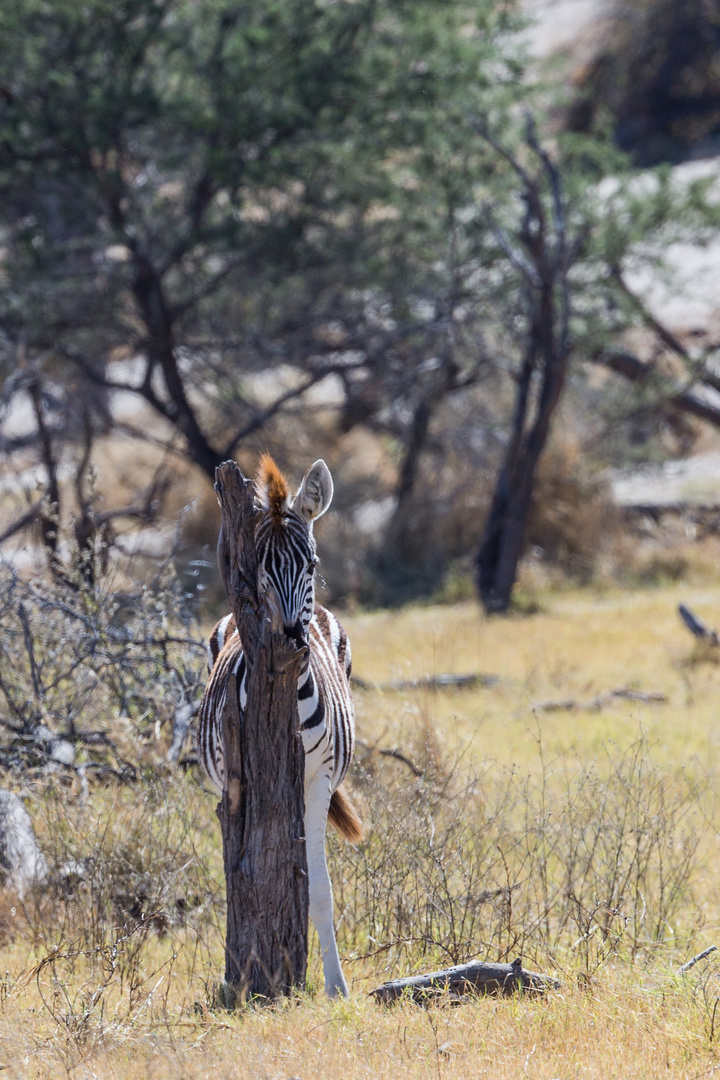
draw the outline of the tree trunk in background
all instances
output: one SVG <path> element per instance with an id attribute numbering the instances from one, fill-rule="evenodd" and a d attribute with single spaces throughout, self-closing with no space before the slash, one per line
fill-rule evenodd
<path id="1" fill-rule="evenodd" d="M 225 981 L 231 1001 L 260 996 L 270 1000 L 304 986 L 307 966 L 308 900 L 306 852 L 304 838 L 304 754 L 297 717 L 297 682 L 304 653 L 284 634 L 279 610 L 271 593 L 258 596 L 254 530 L 257 517 L 252 483 L 244 478 L 234 462 L 225 462 L 216 471 L 216 490 L 221 504 L 222 526 L 218 547 L 220 569 L 247 657 L 247 707 L 241 724 L 234 675 L 230 680 L 223 717 L 226 781 L 218 812 L 222 833 L 227 895 L 227 931 L 225 955 Z"/>
<path id="2" fill-rule="evenodd" d="M 531 507 L 537 467 L 549 435 L 552 415 L 560 398 L 566 375 L 568 355 L 556 355 L 550 333 L 539 365 L 536 349 L 532 346 L 519 378 L 512 438 L 496 483 L 490 510 L 476 560 L 476 580 L 481 603 L 488 614 L 505 612 L 509 606 L 520 560 L 524 550 L 527 522 Z M 526 431 L 526 415 L 538 365 L 543 370 L 534 421 Z M 546 310 L 544 318 L 552 319 Z"/>
<path id="3" fill-rule="evenodd" d="M 476 582 L 480 601 L 488 614 L 508 611 L 519 562 L 523 551 L 537 467 L 550 433 L 551 420 L 563 392 L 570 354 L 568 269 L 573 256 L 566 243 L 565 220 L 559 172 L 537 141 L 532 120 L 528 121 L 526 143 L 540 164 L 539 175 L 534 177 L 481 127 L 478 131 L 512 167 L 521 181 L 526 209 L 516 249 L 505 233 L 495 226 L 496 238 L 522 276 L 528 329 L 524 359 L 518 375 L 512 429 L 506 454 L 497 479 L 489 514 L 476 558 Z M 574 253 L 581 247 L 578 239 Z"/>

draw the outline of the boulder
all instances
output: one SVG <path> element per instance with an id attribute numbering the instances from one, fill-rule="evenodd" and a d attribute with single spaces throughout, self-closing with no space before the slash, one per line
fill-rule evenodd
<path id="1" fill-rule="evenodd" d="M 20 798 L 14 793 L 0 789 L 0 884 L 13 890 L 22 898 L 33 883 L 44 881 L 49 873 L 46 860 L 39 848 L 28 812 Z"/>

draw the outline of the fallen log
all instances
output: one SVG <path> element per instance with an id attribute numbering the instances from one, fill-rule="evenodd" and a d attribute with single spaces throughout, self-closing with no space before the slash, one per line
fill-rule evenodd
<path id="1" fill-rule="evenodd" d="M 427 690 L 464 689 L 471 689 L 477 687 L 492 688 L 496 687 L 503 681 L 500 676 L 480 673 L 456 674 L 450 672 L 441 674 L 424 676 L 414 679 L 392 680 L 388 682 L 378 683 L 365 680 L 353 674 L 352 682 L 355 687 L 364 690 L 397 691 L 423 689 Z"/>
<path id="2" fill-rule="evenodd" d="M 578 711 L 600 711 L 615 700 L 626 700 L 649 704 L 662 704 L 667 702 L 667 696 L 659 691 L 644 691 L 627 688 L 617 688 L 602 693 L 586 701 L 569 698 L 551 700 L 533 703 L 532 708 L 534 712 Z"/>
<path id="3" fill-rule="evenodd" d="M 522 966 L 522 962 L 519 957 L 512 964 L 475 961 L 432 973 L 390 981 L 371 991 L 371 996 L 381 1003 L 390 1004 L 404 998 L 409 998 L 419 1004 L 429 1004 L 448 992 L 453 999 L 465 994 L 507 996 L 519 993 L 541 994 L 560 987 L 560 983 L 553 977 L 525 970 Z"/>

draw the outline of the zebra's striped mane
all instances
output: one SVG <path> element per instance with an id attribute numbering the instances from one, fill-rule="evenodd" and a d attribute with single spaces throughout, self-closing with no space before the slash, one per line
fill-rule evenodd
<path id="1" fill-rule="evenodd" d="M 283 522 L 283 517 L 288 507 L 289 490 L 287 480 L 271 456 L 266 453 L 261 456 L 256 486 L 261 503 L 268 510 L 274 526 L 279 528 Z"/>

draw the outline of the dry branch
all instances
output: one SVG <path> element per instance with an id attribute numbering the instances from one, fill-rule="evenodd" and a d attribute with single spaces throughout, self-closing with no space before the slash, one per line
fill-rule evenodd
<path id="1" fill-rule="evenodd" d="M 705 959 L 714 952 L 718 950 L 716 945 L 712 945 L 693 957 L 679 968 L 679 974 L 683 974 L 690 969 L 701 960 Z"/>
<path id="2" fill-rule="evenodd" d="M 510 964 L 475 961 L 433 973 L 390 981 L 370 992 L 377 1001 L 390 1005 L 400 999 L 408 997 L 420 1004 L 429 1004 L 443 994 L 449 993 L 454 997 L 470 994 L 508 996 L 520 992 L 540 994 L 559 987 L 561 983 L 549 976 L 527 971 L 522 966 L 522 962 L 519 958 Z"/>
<path id="3" fill-rule="evenodd" d="M 399 761 L 408 767 L 415 777 L 419 777 L 423 776 L 423 770 L 416 765 L 406 754 L 396 748 L 380 748 L 377 743 L 370 745 L 358 739 L 355 746 L 365 751 L 363 758 L 359 762 L 360 766 L 372 759 L 375 754 L 388 757 Z"/>
<path id="4" fill-rule="evenodd" d="M 715 630 L 709 627 L 705 624 L 684 604 L 678 605 L 678 614 L 684 623 L 693 635 L 699 639 L 707 642 L 712 645 L 718 645 L 720 642 L 720 638 Z"/>

